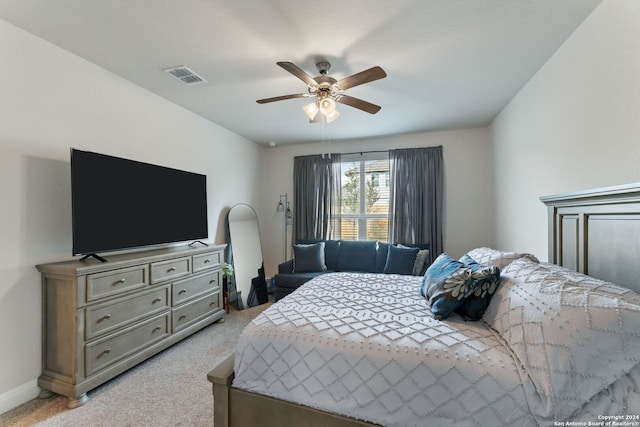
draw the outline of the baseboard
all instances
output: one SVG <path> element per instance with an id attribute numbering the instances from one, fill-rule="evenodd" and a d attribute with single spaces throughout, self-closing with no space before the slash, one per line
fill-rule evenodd
<path id="1" fill-rule="evenodd" d="M 4 393 L 0 394 L 0 414 L 4 413 L 14 408 L 35 398 L 40 394 L 40 390 L 37 384 L 37 380 L 34 380 L 8 391 Z"/>

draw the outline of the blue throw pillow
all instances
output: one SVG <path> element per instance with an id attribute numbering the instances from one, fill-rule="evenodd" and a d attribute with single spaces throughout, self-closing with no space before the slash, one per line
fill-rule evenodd
<path id="1" fill-rule="evenodd" d="M 453 259 L 444 252 L 431 264 L 425 273 L 421 284 L 420 291 L 423 296 L 428 299 L 433 314 L 436 319 L 444 320 L 459 307 L 467 296 L 473 292 L 478 284 L 473 270 L 462 262 Z"/>
<path id="2" fill-rule="evenodd" d="M 487 308 L 500 282 L 500 270 L 498 267 L 481 265 L 466 254 L 459 260 L 473 270 L 481 272 L 483 276 L 477 280 L 478 283 L 474 290 L 462 303 L 455 312 L 471 320 L 479 320 L 482 316 Z"/>
<path id="3" fill-rule="evenodd" d="M 300 244 L 294 245 L 292 249 L 293 253 L 293 266 L 292 273 L 317 272 L 326 271 L 325 258 L 325 243 L 323 242 L 312 244 Z"/>
<path id="4" fill-rule="evenodd" d="M 427 259 L 429 254 L 429 250 L 427 249 L 428 245 L 408 245 L 398 244 L 398 247 L 418 248 L 420 250 L 416 256 L 412 274 L 418 276 L 423 276 L 427 269 L 429 265 L 429 263 Z"/>
<path id="5" fill-rule="evenodd" d="M 413 274 L 414 266 L 419 249 L 417 248 L 400 247 L 391 245 L 388 249 L 388 253 L 386 262 L 383 273 L 388 274 L 396 274 L 411 275 Z"/>

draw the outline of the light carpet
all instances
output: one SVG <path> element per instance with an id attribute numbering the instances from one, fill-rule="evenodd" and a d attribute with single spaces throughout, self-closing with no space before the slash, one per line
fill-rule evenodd
<path id="1" fill-rule="evenodd" d="M 212 388 L 206 374 L 232 353 L 239 335 L 246 325 L 271 304 L 264 304 L 241 311 L 231 309 L 224 322 L 218 322 L 209 326 L 88 393 L 89 402 L 78 408 L 70 410 L 66 407 L 68 399 L 57 395 L 48 399 L 35 399 L 0 415 L 0 426 L 94 426 L 98 427 L 149 426 L 213 426 L 213 405 Z"/>

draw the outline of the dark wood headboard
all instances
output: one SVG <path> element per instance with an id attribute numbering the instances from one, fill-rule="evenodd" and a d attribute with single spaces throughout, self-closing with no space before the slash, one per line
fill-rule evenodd
<path id="1" fill-rule="evenodd" d="M 640 183 L 541 197 L 541 201 L 548 207 L 549 262 L 557 264 L 640 292 Z"/>

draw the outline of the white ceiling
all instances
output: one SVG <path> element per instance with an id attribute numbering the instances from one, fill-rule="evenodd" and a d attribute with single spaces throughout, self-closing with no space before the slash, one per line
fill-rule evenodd
<path id="1" fill-rule="evenodd" d="M 602 0 L 201 0 L 0 0 L 0 18 L 67 50 L 255 142 L 285 144 L 321 140 L 323 124 L 310 124 L 301 107 L 310 101 L 294 99 L 261 105 L 254 102 L 258 99 L 307 91 L 303 82 L 276 65 L 276 61 L 290 61 L 314 76 L 316 58 L 326 58 L 332 65 L 329 75 L 339 79 L 379 64 L 389 77 L 347 90 L 346 94 L 383 106 L 375 116 L 338 103 L 340 118 L 324 127 L 325 137 L 334 140 L 481 126 L 488 124 Z M 167 75 L 162 69 L 185 64 L 207 80 L 207 84 L 187 86 Z"/>

